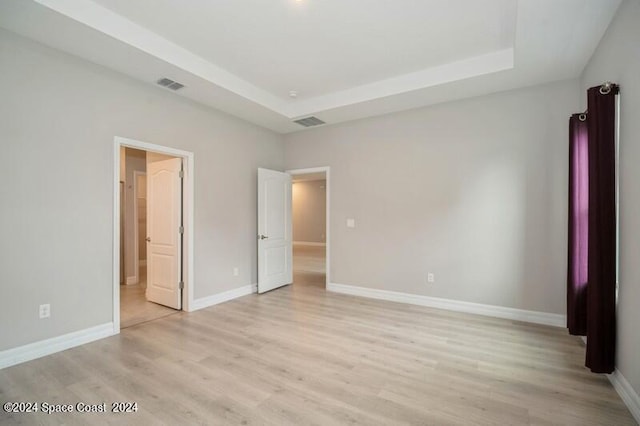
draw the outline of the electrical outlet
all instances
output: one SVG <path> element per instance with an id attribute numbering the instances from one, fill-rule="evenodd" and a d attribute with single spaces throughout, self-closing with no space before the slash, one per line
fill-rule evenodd
<path id="1" fill-rule="evenodd" d="M 50 317 L 50 304 L 43 304 L 39 306 L 39 318 L 42 319 Z"/>
<path id="2" fill-rule="evenodd" d="M 430 283 L 435 283 L 435 277 L 434 273 L 431 273 L 431 272 L 427 274 L 427 282 Z"/>
<path id="3" fill-rule="evenodd" d="M 238 267 L 234 267 L 233 270 L 233 276 L 239 276 L 239 269 Z"/>

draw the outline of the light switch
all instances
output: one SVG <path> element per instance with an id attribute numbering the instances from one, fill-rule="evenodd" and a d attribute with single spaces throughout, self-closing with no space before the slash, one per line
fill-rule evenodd
<path id="1" fill-rule="evenodd" d="M 348 218 L 346 222 L 347 227 L 350 228 L 355 228 L 355 219 L 351 218 Z"/>

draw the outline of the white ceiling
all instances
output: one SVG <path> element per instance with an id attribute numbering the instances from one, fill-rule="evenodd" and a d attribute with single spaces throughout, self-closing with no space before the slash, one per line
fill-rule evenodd
<path id="1" fill-rule="evenodd" d="M 178 94 L 283 133 L 304 129 L 291 120 L 314 115 L 330 124 L 499 91 L 579 76 L 617 9 L 620 0 L 332 0 L 98 0 L 3 0 L 0 4 L 0 26 L 152 84 L 164 76 L 186 85 Z M 291 90 L 298 92 L 297 98 L 288 97 Z"/>
<path id="2" fill-rule="evenodd" d="M 298 99 L 304 99 L 357 86 L 513 47 L 516 3 L 511 0 L 480 1 L 456 0 L 440 3 L 441 8 L 428 1 L 407 1 L 399 8 L 397 0 L 365 0 L 335 1 L 317 0 L 291 1 L 237 0 L 221 1 L 95 0 L 99 4 L 166 38 L 243 79 L 287 101 L 290 89 L 299 91 Z M 447 34 L 447 43 L 431 42 Z"/>

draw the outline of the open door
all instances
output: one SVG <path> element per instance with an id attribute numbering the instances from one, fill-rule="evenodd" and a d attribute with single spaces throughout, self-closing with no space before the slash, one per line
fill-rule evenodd
<path id="1" fill-rule="evenodd" d="M 147 281 L 146 296 L 147 300 L 176 309 L 181 309 L 182 305 L 181 289 L 182 257 L 182 158 L 171 158 L 147 163 Z"/>
<path id="2" fill-rule="evenodd" d="M 292 283 L 293 279 L 292 268 L 292 231 L 291 208 L 291 178 L 290 174 L 259 168 L 258 173 L 258 294 Z"/>

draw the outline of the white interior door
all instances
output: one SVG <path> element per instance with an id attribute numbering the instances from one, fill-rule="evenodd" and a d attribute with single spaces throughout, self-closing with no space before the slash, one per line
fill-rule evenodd
<path id="1" fill-rule="evenodd" d="M 182 188 L 180 173 L 182 169 L 182 158 L 171 158 L 147 163 L 147 281 L 146 296 L 147 300 L 176 309 L 181 309 L 181 255 L 182 247 L 181 238 L 182 210 L 181 206 Z"/>
<path id="2" fill-rule="evenodd" d="M 291 178 L 290 174 L 259 168 L 258 173 L 258 292 L 262 293 L 292 283 L 293 279 L 292 268 L 292 232 L 291 209 Z"/>

